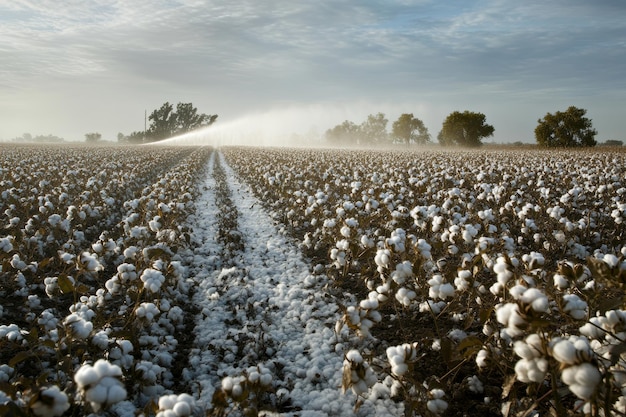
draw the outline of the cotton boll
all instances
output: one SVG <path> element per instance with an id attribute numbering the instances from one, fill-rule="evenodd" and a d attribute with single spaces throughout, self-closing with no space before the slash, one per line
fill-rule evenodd
<path id="1" fill-rule="evenodd" d="M 234 384 L 234 380 L 230 377 L 226 377 L 222 379 L 221 385 L 223 390 L 227 392 L 228 392 L 232 391 Z"/>
<path id="2" fill-rule="evenodd" d="M 568 367 L 563 370 L 561 376 L 562 381 L 567 384 L 569 389 L 573 393 L 579 398 L 583 400 L 590 400 L 597 386 L 601 379 L 601 374 L 597 367 L 589 363 L 583 363 L 581 364 Z"/>
<path id="3" fill-rule="evenodd" d="M 453 286 L 445 281 L 442 275 L 436 274 L 428 281 L 429 287 L 429 297 L 435 300 L 440 299 L 444 299 L 454 296 L 455 291 Z"/>
<path id="4" fill-rule="evenodd" d="M 410 290 L 404 287 L 402 287 L 397 290 L 395 298 L 403 305 L 408 307 L 409 306 L 410 306 L 412 300 L 416 298 L 416 293 L 412 290 Z"/>
<path id="5" fill-rule="evenodd" d="M 529 304 L 533 310 L 537 312 L 541 312 L 545 313 L 549 311 L 549 301 L 546 295 L 540 290 L 536 288 L 530 288 L 523 293 L 520 298 L 520 301 L 526 304 Z"/>
<path id="6" fill-rule="evenodd" d="M 93 327 L 93 323 L 84 319 L 77 314 L 73 312 L 64 319 L 63 323 L 69 331 L 72 336 L 78 339 L 86 339 L 92 331 Z"/>
<path id="7" fill-rule="evenodd" d="M 476 363 L 479 368 L 485 368 L 488 364 L 487 360 L 489 355 L 487 350 L 483 349 L 481 349 L 477 354 L 476 359 Z"/>
<path id="8" fill-rule="evenodd" d="M 33 413 L 34 414 L 39 417 L 56 417 L 61 416 L 64 412 L 68 410 L 70 406 L 66 392 L 60 391 L 59 386 L 51 386 L 53 387 L 46 388 L 39 392 L 37 399 L 30 407 Z"/>
<path id="9" fill-rule="evenodd" d="M 484 392 L 484 386 L 482 382 L 476 375 L 472 375 L 472 376 L 467 377 L 466 381 L 468 385 L 468 388 L 471 392 L 479 394 Z"/>
<path id="10" fill-rule="evenodd" d="M 507 303 L 502 305 L 496 306 L 496 318 L 498 322 L 506 326 L 506 332 L 510 337 L 514 337 L 524 334 L 522 329 L 526 324 L 526 320 L 521 316 L 518 305 L 514 303 Z"/>
<path id="11" fill-rule="evenodd" d="M 525 359 L 523 358 L 516 363 L 515 368 L 516 376 L 519 381 L 524 383 L 541 382 L 544 380 L 548 370 L 548 361 L 544 358 Z"/>
<path id="12" fill-rule="evenodd" d="M 147 268 L 142 273 L 140 277 L 141 281 L 144 283 L 144 287 L 150 291 L 150 292 L 155 293 L 159 291 L 161 287 L 165 280 L 165 278 L 162 273 L 158 270 Z"/>
<path id="13" fill-rule="evenodd" d="M 563 311 L 569 314 L 573 318 L 577 320 L 584 320 L 587 316 L 588 307 L 587 303 L 574 294 L 567 294 L 563 296 L 563 300 L 564 304 Z"/>
<path id="14" fill-rule="evenodd" d="M 444 412 L 448 407 L 448 403 L 442 399 L 445 394 L 443 390 L 439 389 L 435 389 L 430 391 L 429 395 L 433 398 L 427 402 L 427 407 L 429 411 L 436 414 L 440 414 Z"/>
<path id="15" fill-rule="evenodd" d="M 181 402 L 177 402 L 174 407 L 173 410 L 176 416 L 178 417 L 182 417 L 189 416 L 191 413 L 191 407 L 189 403 L 183 401 Z"/>
<path id="16" fill-rule="evenodd" d="M 573 343 L 569 340 L 558 340 L 552 347 L 552 356 L 559 362 L 566 365 L 572 365 L 578 362 L 577 355 L 577 351 Z"/>

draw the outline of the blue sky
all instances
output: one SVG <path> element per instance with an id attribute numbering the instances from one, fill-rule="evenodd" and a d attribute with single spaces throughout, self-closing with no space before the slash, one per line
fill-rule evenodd
<path id="1" fill-rule="evenodd" d="M 384 112 L 391 122 L 402 113 L 411 113 L 423 120 L 434 139 L 446 115 L 455 110 L 481 111 L 495 128 L 494 142 L 534 141 L 533 131 L 540 117 L 572 105 L 586 109 L 598 133 L 597 140 L 626 139 L 626 2 L 621 0 L 427 1 L 320 0 L 315 2 L 288 0 L 205 1 L 187 0 L 67 0 L 0 0 L 0 139 L 9 139 L 26 133 L 58 135 L 69 140 L 82 140 L 87 132 L 101 132 L 104 139 L 115 140 L 117 134 L 143 129 L 144 110 L 152 111 L 165 102 L 192 102 L 200 112 L 219 115 L 218 123 L 236 125 L 239 120 L 265 121 L 276 129 L 321 133 L 346 119 L 359 123 L 370 113 Z"/>

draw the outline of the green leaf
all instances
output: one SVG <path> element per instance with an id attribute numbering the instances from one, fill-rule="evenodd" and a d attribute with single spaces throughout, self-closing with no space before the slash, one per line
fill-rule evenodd
<path id="1" fill-rule="evenodd" d="M 459 344 L 457 348 L 459 352 L 466 358 L 468 358 L 472 356 L 476 353 L 482 348 L 483 344 L 481 340 L 477 337 L 473 336 L 469 336 L 462 340 Z"/>
<path id="2" fill-rule="evenodd" d="M 67 275 L 63 274 L 58 277 L 58 284 L 61 291 L 61 292 L 65 294 L 74 292 L 74 285 Z"/>
<path id="3" fill-rule="evenodd" d="M 9 364 L 9 366 L 14 367 L 18 364 L 34 356 L 30 351 L 20 351 L 10 359 Z"/>

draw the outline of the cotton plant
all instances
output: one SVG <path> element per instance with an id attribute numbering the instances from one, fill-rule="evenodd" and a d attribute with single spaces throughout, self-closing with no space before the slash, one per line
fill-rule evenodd
<path id="1" fill-rule="evenodd" d="M 343 365 L 343 369 L 342 388 L 344 392 L 349 390 L 358 396 L 364 396 L 368 391 L 378 380 L 372 368 L 364 359 L 360 352 L 356 349 L 352 349 L 346 353 Z"/>
<path id="2" fill-rule="evenodd" d="M 359 306 L 348 306 L 345 310 L 342 318 L 338 320 L 335 327 L 335 331 L 337 335 L 341 334 L 344 325 L 353 330 L 361 337 L 366 338 L 371 336 L 370 330 L 375 324 L 381 322 L 382 316 L 378 309 L 380 304 L 379 299 L 379 293 L 375 291 L 371 291 L 366 299 L 360 301 Z"/>
<path id="3" fill-rule="evenodd" d="M 31 400 L 30 407 L 33 414 L 38 417 L 57 417 L 61 416 L 71 407 L 66 393 L 60 390 L 58 386 L 54 385 L 52 386 L 43 388 L 38 393 L 34 400 Z"/>
<path id="4" fill-rule="evenodd" d="M 388 347 L 386 353 L 388 361 L 391 366 L 391 373 L 399 378 L 403 377 L 409 369 L 409 366 L 417 359 L 418 344 L 416 343 L 409 344 L 408 342 L 401 345 Z"/>

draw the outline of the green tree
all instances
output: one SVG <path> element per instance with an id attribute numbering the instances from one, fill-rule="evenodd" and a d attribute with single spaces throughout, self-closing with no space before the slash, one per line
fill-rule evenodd
<path id="1" fill-rule="evenodd" d="M 148 118 L 151 122 L 146 135 L 149 141 L 159 140 L 186 133 L 199 128 L 208 126 L 214 123 L 219 116 L 215 115 L 199 114 L 196 107 L 189 103 L 178 103 L 175 110 L 173 105 L 166 101 L 160 108 L 153 111 Z"/>
<path id="2" fill-rule="evenodd" d="M 360 127 L 351 121 L 345 120 L 344 122 L 338 125 L 331 129 L 328 129 L 325 133 L 325 137 L 327 141 L 337 145 L 357 145 L 360 134 Z"/>
<path id="3" fill-rule="evenodd" d="M 94 133 L 89 133 L 85 134 L 85 138 L 86 142 L 90 143 L 94 143 L 100 141 L 102 137 L 103 136 L 99 133 L 93 132 Z"/>
<path id="4" fill-rule="evenodd" d="M 430 135 L 423 122 L 419 119 L 414 117 L 412 113 L 408 114 L 404 113 L 392 124 L 392 138 L 406 145 L 413 144 L 424 144 L 430 142 Z"/>
<path id="5" fill-rule="evenodd" d="M 153 111 L 148 118 L 151 122 L 146 135 L 149 136 L 151 140 L 161 140 L 175 135 L 178 121 L 174 109 L 173 105 L 166 101 L 160 108 Z"/>
<path id="6" fill-rule="evenodd" d="M 387 140 L 388 134 L 386 128 L 388 121 L 383 113 L 378 112 L 376 115 L 370 114 L 364 122 L 360 125 L 361 137 L 364 144 L 373 144 L 385 142 Z"/>
<path id="7" fill-rule="evenodd" d="M 554 114 L 548 113 L 543 118 L 538 120 L 538 124 L 535 130 L 535 137 L 538 145 L 546 147 L 594 147 L 597 143 L 594 138 L 597 132 L 592 126 L 591 119 L 584 117 L 586 110 L 578 108 L 574 106 L 570 106 L 565 112 L 558 111 Z"/>
<path id="8" fill-rule="evenodd" d="M 484 114 L 475 112 L 466 111 L 462 113 L 458 111 L 449 114 L 443 123 L 442 129 L 438 135 L 438 141 L 443 145 L 447 146 L 452 145 L 456 145 L 472 147 L 476 147 L 482 145 L 482 138 L 492 136 L 494 132 L 494 127 L 486 123 L 486 118 Z"/>
<path id="9" fill-rule="evenodd" d="M 194 130 L 198 128 L 208 126 L 215 122 L 218 116 L 216 115 L 198 114 L 197 109 L 190 103 L 177 103 L 176 113 L 177 129 L 176 134 L 180 134 Z"/>

